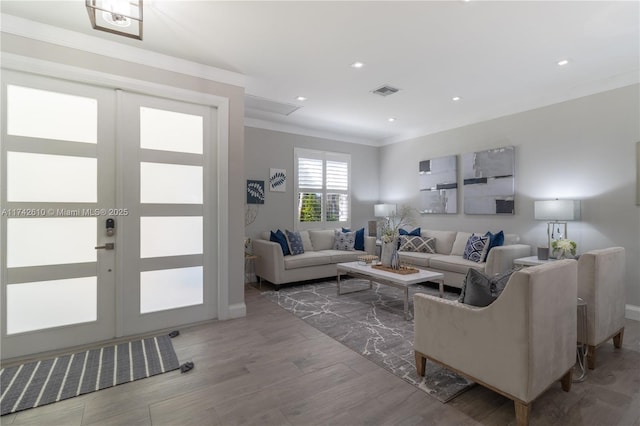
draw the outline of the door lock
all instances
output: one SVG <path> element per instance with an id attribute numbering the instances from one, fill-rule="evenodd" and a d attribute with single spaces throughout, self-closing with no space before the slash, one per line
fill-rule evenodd
<path id="1" fill-rule="evenodd" d="M 105 243 L 105 245 L 100 246 L 96 246 L 95 249 L 101 249 L 110 250 L 114 250 L 115 244 L 113 243 Z"/>

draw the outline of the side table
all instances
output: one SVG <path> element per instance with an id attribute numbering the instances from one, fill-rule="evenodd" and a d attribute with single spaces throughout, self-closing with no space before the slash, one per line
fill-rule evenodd
<path id="1" fill-rule="evenodd" d="M 586 361 L 587 353 L 587 303 L 581 298 L 577 298 L 577 353 L 578 367 L 580 371 L 580 376 L 576 377 L 572 382 L 581 382 L 585 380 L 587 375 Z"/>
<path id="2" fill-rule="evenodd" d="M 587 308 L 586 303 L 583 299 L 579 298 L 577 300 L 577 346 L 576 350 L 577 354 L 577 368 L 579 371 L 579 376 L 572 380 L 575 383 L 585 381 L 587 374 L 586 364 L 587 348 L 587 330 Z M 535 256 L 528 256 L 530 257 L 518 258 L 513 261 L 514 265 L 523 267 L 540 265 L 556 261 L 558 259 L 552 259 L 542 260 Z"/>
<path id="3" fill-rule="evenodd" d="M 258 256 L 247 253 L 246 252 L 244 256 L 245 264 L 245 271 L 244 269 L 245 275 L 245 284 L 250 283 L 255 270 L 255 261 L 257 257 Z"/>
<path id="4" fill-rule="evenodd" d="M 516 259 L 513 261 L 514 265 L 519 266 L 535 266 L 548 263 L 555 261 L 557 260 L 555 259 L 540 260 L 537 256 L 528 256 L 530 257 L 525 257 Z"/>

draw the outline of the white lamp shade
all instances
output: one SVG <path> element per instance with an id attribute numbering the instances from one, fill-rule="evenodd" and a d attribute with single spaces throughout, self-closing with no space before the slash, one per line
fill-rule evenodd
<path id="1" fill-rule="evenodd" d="M 389 217 L 394 215 L 396 211 L 396 205 L 394 204 L 377 204 L 375 205 L 374 206 L 374 216 L 377 217 Z"/>
<path id="2" fill-rule="evenodd" d="M 534 218 L 537 220 L 560 221 L 569 221 L 580 220 L 580 200 L 549 200 L 545 201 L 534 201 Z"/>

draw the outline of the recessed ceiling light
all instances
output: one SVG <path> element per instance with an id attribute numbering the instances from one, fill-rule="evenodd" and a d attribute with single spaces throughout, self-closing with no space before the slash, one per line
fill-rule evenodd
<path id="1" fill-rule="evenodd" d="M 461 97 L 457 96 L 456 96 L 452 98 L 453 101 L 457 101 L 461 100 Z"/>
<path id="2" fill-rule="evenodd" d="M 349 65 L 353 68 L 362 68 L 365 64 L 363 62 L 357 61 Z"/>
<path id="3" fill-rule="evenodd" d="M 566 60 L 561 60 L 558 62 L 557 63 L 558 66 L 563 66 L 568 64 L 569 62 L 569 61 L 565 59 Z"/>
<path id="4" fill-rule="evenodd" d="M 307 100 L 307 97 L 302 96 L 298 96 L 297 98 L 296 96 L 296 100 L 301 101 L 303 101 Z"/>
<path id="5" fill-rule="evenodd" d="M 393 117 L 389 117 L 391 118 L 388 118 L 388 122 L 395 122 L 396 120 L 397 119 Z"/>

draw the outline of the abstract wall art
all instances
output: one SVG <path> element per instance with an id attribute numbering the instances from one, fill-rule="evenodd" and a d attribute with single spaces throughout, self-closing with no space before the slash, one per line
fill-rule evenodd
<path id="1" fill-rule="evenodd" d="M 277 192 L 286 192 L 286 169 L 281 169 L 271 168 L 269 176 L 269 183 L 270 191 Z"/>
<path id="2" fill-rule="evenodd" d="M 514 176 L 515 161 L 514 146 L 462 154 L 462 165 L 464 185 L 464 214 L 514 214 L 515 183 Z"/>
<path id="3" fill-rule="evenodd" d="M 247 193 L 246 204 L 264 204 L 265 198 L 265 194 L 264 181 L 260 180 L 247 180 Z"/>
<path id="4" fill-rule="evenodd" d="M 420 161 L 419 166 L 420 212 L 428 214 L 432 213 L 439 214 L 457 213 L 457 191 L 458 187 L 457 174 L 457 155 L 453 155 Z"/>

